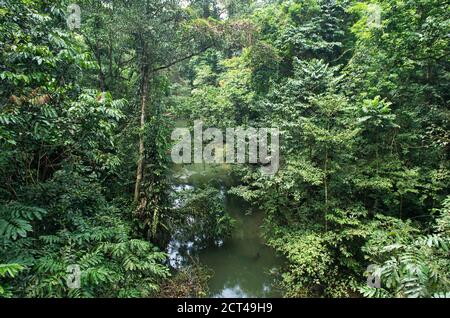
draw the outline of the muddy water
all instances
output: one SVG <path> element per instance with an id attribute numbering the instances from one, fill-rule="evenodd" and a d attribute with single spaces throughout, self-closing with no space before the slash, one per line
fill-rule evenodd
<path id="1" fill-rule="evenodd" d="M 275 287 L 275 275 L 282 263 L 281 259 L 277 257 L 273 249 L 266 246 L 261 236 L 262 213 L 248 213 L 248 207 L 239 199 L 231 195 L 227 194 L 227 190 L 233 183 L 228 174 L 228 170 L 226 165 L 215 166 L 198 164 L 186 166 L 177 166 L 174 170 L 174 179 L 178 182 L 174 186 L 175 191 L 198 186 L 203 183 L 213 181 L 222 189 L 225 208 L 227 213 L 237 221 L 231 238 L 224 241 L 217 242 L 215 246 L 200 250 L 196 250 L 193 242 L 184 242 L 173 239 L 168 250 L 172 266 L 176 267 L 183 266 L 187 253 L 197 257 L 202 265 L 206 266 L 212 270 L 214 274 L 209 283 L 210 297 L 280 297 L 279 293 Z"/>

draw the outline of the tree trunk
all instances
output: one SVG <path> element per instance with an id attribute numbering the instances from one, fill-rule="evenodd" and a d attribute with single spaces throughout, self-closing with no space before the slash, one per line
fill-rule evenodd
<path id="1" fill-rule="evenodd" d="M 325 221 L 325 231 L 328 231 L 327 213 L 328 207 L 328 179 L 327 181 L 328 173 L 328 147 L 326 147 L 325 153 L 324 172 L 324 184 L 325 204 L 325 211 L 324 215 Z"/>
<path id="2" fill-rule="evenodd" d="M 141 99 L 141 111 L 140 122 L 139 145 L 139 156 L 137 166 L 136 179 L 134 195 L 134 202 L 137 203 L 139 199 L 141 190 L 141 185 L 143 178 L 143 172 L 145 152 L 144 136 L 144 132 L 146 117 L 146 105 L 148 97 L 149 75 L 149 71 L 148 66 L 143 66 L 142 71 Z"/>
<path id="3" fill-rule="evenodd" d="M 328 145 L 326 145 L 325 147 L 325 151 L 324 172 L 324 186 L 325 206 L 324 220 L 325 222 L 325 230 L 327 233 L 328 229 L 328 223 L 327 219 L 329 195 L 328 192 L 329 191 L 328 186 L 328 170 L 329 152 Z M 327 132 L 330 132 L 330 123 L 328 119 L 327 124 Z"/>

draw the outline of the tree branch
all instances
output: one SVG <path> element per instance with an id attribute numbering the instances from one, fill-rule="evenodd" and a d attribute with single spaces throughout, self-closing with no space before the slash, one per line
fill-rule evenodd
<path id="1" fill-rule="evenodd" d="M 207 50 L 212 47 L 212 45 L 204 48 L 199 51 L 196 52 L 183 57 L 175 60 L 163 66 L 152 69 L 151 72 L 152 73 L 169 68 L 172 66 L 174 66 L 176 64 L 192 58 L 193 57 L 197 56 L 203 53 Z"/>

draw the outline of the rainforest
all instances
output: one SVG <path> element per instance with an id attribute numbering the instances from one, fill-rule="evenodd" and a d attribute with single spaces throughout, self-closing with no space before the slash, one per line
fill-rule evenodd
<path id="1" fill-rule="evenodd" d="M 444 0 L 0 0 L 0 298 L 446 298 L 450 298 L 450 82 L 449 61 L 450 5 Z"/>

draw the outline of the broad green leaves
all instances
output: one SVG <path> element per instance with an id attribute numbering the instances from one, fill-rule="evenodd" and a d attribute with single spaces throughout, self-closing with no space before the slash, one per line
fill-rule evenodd
<path id="1" fill-rule="evenodd" d="M 31 232 L 32 230 L 31 222 L 35 220 L 42 220 L 42 217 L 48 212 L 43 209 L 35 207 L 26 206 L 19 203 L 10 203 L 8 204 L 0 205 L 0 238 L 4 240 L 8 240 L 10 239 L 15 240 L 20 237 L 26 237 L 28 232 Z"/>

